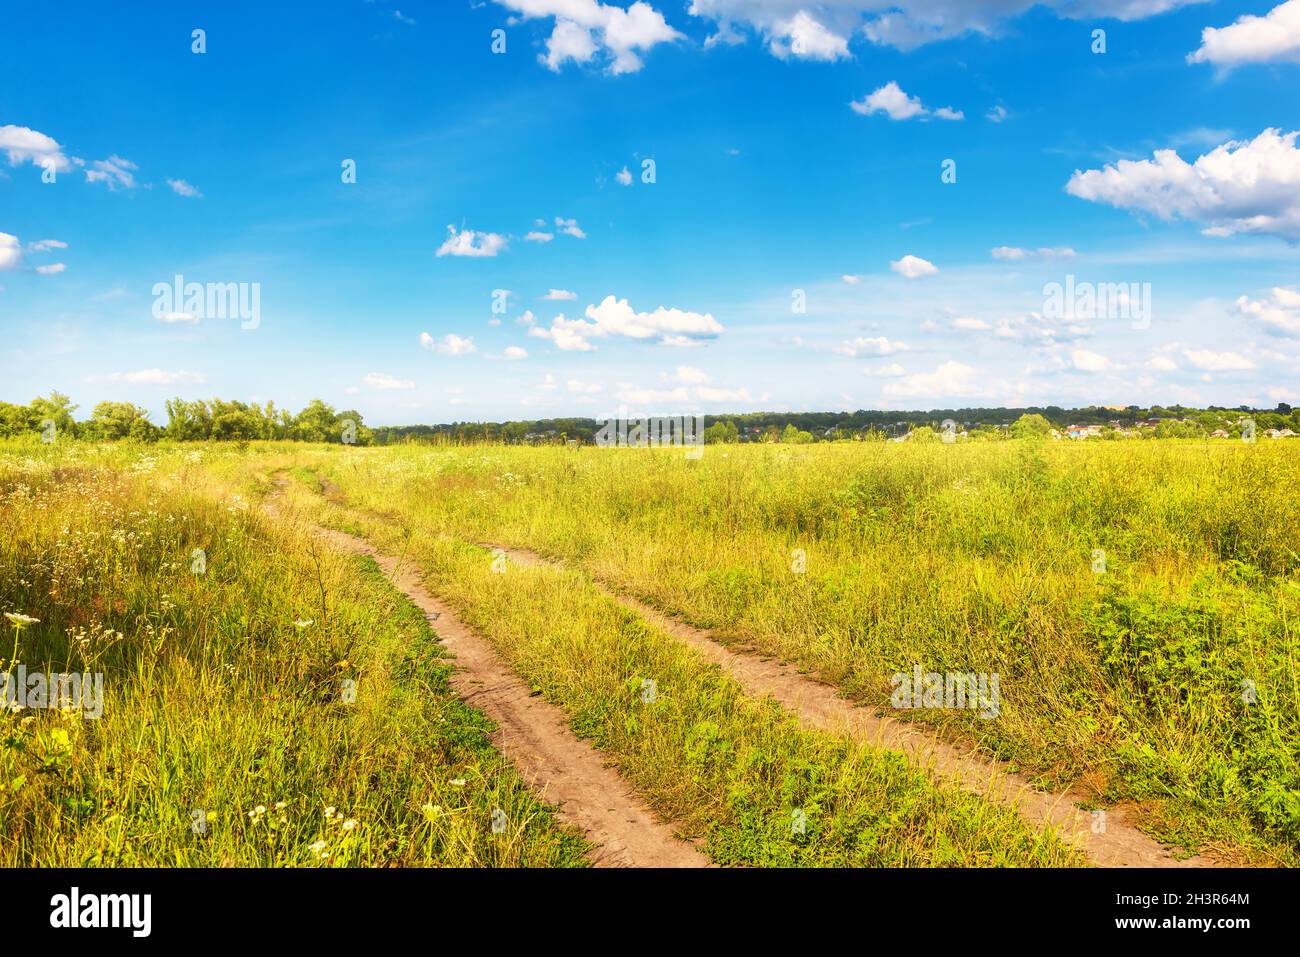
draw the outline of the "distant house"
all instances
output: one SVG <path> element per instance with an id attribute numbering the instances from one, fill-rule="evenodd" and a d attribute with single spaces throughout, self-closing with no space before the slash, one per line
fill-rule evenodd
<path id="1" fill-rule="evenodd" d="M 1281 429 L 1271 428 L 1265 431 L 1265 435 L 1272 439 L 1284 438 L 1296 436 L 1294 435 L 1297 434 L 1290 429 Z"/>
<path id="2" fill-rule="evenodd" d="M 1210 437 L 1215 438 L 1229 438 L 1230 436 L 1227 430 L 1219 429 L 1212 432 Z"/>
<path id="3" fill-rule="evenodd" d="M 1084 439 L 1101 434 L 1103 427 L 1099 425 L 1070 425 L 1067 430 L 1068 437 L 1072 439 Z"/>

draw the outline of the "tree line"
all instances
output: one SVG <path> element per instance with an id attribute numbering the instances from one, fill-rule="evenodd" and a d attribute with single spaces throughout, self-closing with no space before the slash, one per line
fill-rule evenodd
<path id="1" fill-rule="evenodd" d="M 48 431 L 91 440 L 243 441 L 265 439 L 381 445 L 411 442 L 459 445 L 485 443 L 527 444 L 592 443 L 600 422 L 582 417 L 492 422 L 460 422 L 432 425 L 366 427 L 359 411 L 339 410 L 316 398 L 295 415 L 269 401 L 263 405 L 223 399 L 193 400 L 173 399 L 166 402 L 167 424 L 154 424 L 146 410 L 128 402 L 99 402 L 82 421 L 73 416 L 79 407 L 57 390 L 24 406 L 0 401 L 0 437 Z M 1099 407 L 959 408 L 911 412 L 872 410 L 849 412 L 763 412 L 706 416 L 706 444 L 752 442 L 802 443 L 895 438 L 910 434 L 919 439 L 938 432 L 948 419 L 974 440 L 1042 434 L 1079 425 L 1103 425 L 1108 437 L 1135 430 L 1160 437 L 1200 437 L 1221 429 L 1235 433 L 1244 417 L 1252 418 L 1258 430 L 1289 429 L 1300 433 L 1300 412 L 1281 402 L 1273 411 L 1245 407 Z"/>
<path id="2" fill-rule="evenodd" d="M 152 422 L 147 410 L 128 402 L 101 402 L 94 407 L 88 419 L 77 420 L 73 414 L 79 409 L 67 396 L 55 391 L 24 406 L 0 401 L 0 437 L 39 432 L 92 440 L 130 440 L 153 442 L 164 438 L 182 441 L 244 441 L 262 439 L 293 440 L 311 442 L 347 442 L 360 445 L 372 444 L 375 436 L 355 410 L 339 411 L 317 398 L 296 414 L 276 407 L 273 401 L 261 405 L 217 398 L 206 400 L 170 399 L 166 404 L 168 423 L 163 427 Z"/>

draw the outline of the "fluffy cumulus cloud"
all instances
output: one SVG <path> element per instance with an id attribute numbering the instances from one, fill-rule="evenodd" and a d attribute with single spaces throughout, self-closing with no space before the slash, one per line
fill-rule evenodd
<path id="1" fill-rule="evenodd" d="M 645 388 L 625 383 L 620 385 L 616 395 L 620 401 L 634 406 L 669 405 L 736 403 L 754 401 L 749 389 L 725 387 L 712 384 L 710 377 L 697 367 L 679 366 L 671 373 L 660 374 L 661 388 Z"/>
<path id="2" fill-rule="evenodd" d="M 722 333 L 724 329 L 712 315 L 659 306 L 654 312 L 636 312 L 626 300 L 610 295 L 596 305 L 588 305 L 583 319 L 569 319 L 562 315 L 557 316 L 548 327 L 534 325 L 529 330 L 529 335 L 548 340 L 564 351 L 593 351 L 595 347 L 591 340 L 612 337 L 646 341 L 653 340 L 662 345 L 684 347 L 700 345 Z"/>
<path id="3" fill-rule="evenodd" d="M 475 257 L 479 258 L 494 257 L 508 246 L 508 242 L 504 236 L 489 232 L 480 232 L 468 229 L 458 231 L 454 225 L 448 225 L 449 237 L 436 252 L 437 257 L 451 256 L 458 257 Z"/>
<path id="4" fill-rule="evenodd" d="M 882 394 L 891 398 L 903 399 L 916 398 L 934 399 L 981 395 L 982 391 L 977 372 L 974 368 L 954 360 L 950 360 L 941 364 L 932 372 L 909 375 L 887 383 L 882 388 Z"/>
<path id="5" fill-rule="evenodd" d="M 772 28 L 769 46 L 772 53 L 781 58 L 792 56 L 806 59 L 829 61 L 850 57 L 847 38 L 836 34 L 828 29 L 805 10 L 800 9 L 789 19 L 775 23 Z"/>
<path id="6" fill-rule="evenodd" d="M 1272 234 L 1291 240 L 1300 239 L 1300 151 L 1296 144 L 1297 132 L 1284 133 L 1268 128 L 1252 140 L 1229 141 L 1188 164 L 1172 149 L 1155 151 L 1153 159 L 1137 161 L 1123 160 L 1099 170 L 1076 171 L 1067 184 L 1067 191 L 1078 198 L 1154 215 L 1167 220 L 1179 218 L 1202 223 L 1205 235 L 1228 236 L 1240 233 Z"/>
<path id="7" fill-rule="evenodd" d="M 643 66 L 642 55 L 657 45 L 681 39 L 682 35 L 668 24 L 661 13 L 644 0 L 638 0 L 626 7 L 590 0 L 495 0 L 501 5 L 527 19 L 553 19 L 553 26 L 540 61 L 553 71 L 558 71 L 567 63 L 588 64 L 599 60 L 610 74 L 637 73 Z"/>
<path id="8" fill-rule="evenodd" d="M 68 171 L 72 165 L 60 146 L 52 137 L 30 128 L 12 125 L 0 126 L 0 152 L 6 153 L 10 166 L 16 166 L 28 162 L 39 168 L 51 170 L 56 173 Z"/>
<path id="9" fill-rule="evenodd" d="M 421 347 L 441 354 L 456 357 L 472 354 L 478 350 L 472 337 L 462 337 L 452 333 L 448 333 L 440 339 L 436 339 L 426 332 L 421 332 L 419 339 Z"/>
<path id="10" fill-rule="evenodd" d="M 1184 349 L 1183 355 L 1191 365 L 1198 369 L 1209 372 L 1224 371 L 1243 371 L 1255 368 L 1255 364 L 1249 359 L 1235 352 L 1217 352 L 1207 349 L 1202 350 Z"/>
<path id="11" fill-rule="evenodd" d="M 1037 6 L 1045 6 L 1064 18 L 1091 19 L 1102 16 L 1135 21 L 1201 0 L 819 0 L 691 0 L 688 10 L 693 15 L 711 21 L 716 29 L 710 43 L 742 43 L 746 29 L 764 38 L 775 54 L 789 53 L 790 41 L 785 39 L 790 23 L 801 14 L 816 25 L 818 32 L 845 44 L 857 35 L 870 42 L 909 50 L 921 45 L 973 32 L 989 36 L 998 36 L 1006 22 Z"/>
<path id="12" fill-rule="evenodd" d="M 0 271 L 12 271 L 17 269 L 21 263 L 22 257 L 22 247 L 18 237 L 0 231 Z"/>
<path id="13" fill-rule="evenodd" d="M 905 255 L 901 259 L 890 262 L 890 270 L 908 279 L 916 279 L 936 274 L 939 269 L 932 263 L 922 258 L 912 255 Z"/>
<path id="14" fill-rule="evenodd" d="M 1230 25 L 1222 28 L 1207 28 L 1202 32 L 1202 45 L 1187 57 L 1188 63 L 1209 63 L 1224 69 L 1252 63 L 1287 62 L 1300 62 L 1300 0 L 1286 0 L 1263 16 L 1244 15 Z"/>
<path id="15" fill-rule="evenodd" d="M 889 340 L 885 335 L 878 337 L 861 337 L 843 342 L 832 349 L 837 354 L 851 357 L 870 356 L 884 356 L 908 350 L 908 346 L 902 342 Z"/>
<path id="16" fill-rule="evenodd" d="M 869 116 L 879 112 L 896 121 L 917 118 L 935 117 L 947 120 L 961 120 L 965 118 L 963 113 L 950 107 L 942 107 L 932 111 L 924 106 L 919 98 L 906 94 L 895 81 L 891 81 L 862 99 L 850 103 L 850 107 L 857 113 Z"/>
<path id="17" fill-rule="evenodd" d="M 1236 300 L 1236 308 L 1240 314 L 1260 322 L 1267 332 L 1284 337 L 1300 338 L 1300 290 L 1279 287 L 1272 289 L 1268 297 L 1256 300 L 1243 295 Z"/>

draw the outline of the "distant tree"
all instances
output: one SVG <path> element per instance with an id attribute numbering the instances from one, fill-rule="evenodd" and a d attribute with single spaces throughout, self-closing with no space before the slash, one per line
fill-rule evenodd
<path id="1" fill-rule="evenodd" d="M 706 428 L 703 435 L 704 444 L 731 444 L 739 441 L 739 434 L 736 424 L 732 421 L 717 421 Z"/>
<path id="2" fill-rule="evenodd" d="M 70 435 L 77 435 L 76 424 L 72 414 L 78 407 L 71 403 L 70 397 L 53 390 L 48 397 L 34 399 L 30 406 L 34 427 L 39 429 L 45 421 L 52 421 L 58 432 Z"/>
<path id="3" fill-rule="evenodd" d="M 32 408 L 28 406 L 21 406 L 5 402 L 0 402 L 0 437 L 16 436 L 29 433 L 37 428 Z"/>
<path id="4" fill-rule="evenodd" d="M 1011 425 L 1009 431 L 1012 438 L 1040 438 L 1050 435 L 1053 427 L 1050 421 L 1042 415 L 1036 414 L 1023 414 Z"/>
<path id="5" fill-rule="evenodd" d="M 144 409 L 127 402 L 104 401 L 95 406 L 90 421 L 90 433 L 99 438 L 109 440 L 116 440 L 131 437 L 141 437 L 150 433 L 144 426 L 151 426 L 148 422 L 148 412 Z M 143 426 L 136 428 L 136 422 L 144 422 Z"/>
<path id="6" fill-rule="evenodd" d="M 318 442 L 340 441 L 340 436 L 337 429 L 336 414 L 333 408 L 320 399 L 314 399 L 294 417 L 291 433 L 292 437 L 301 441 Z"/>

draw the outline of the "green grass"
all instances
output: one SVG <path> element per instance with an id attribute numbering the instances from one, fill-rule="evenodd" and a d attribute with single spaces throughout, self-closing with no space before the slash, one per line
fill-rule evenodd
<path id="1" fill-rule="evenodd" d="M 271 521 L 214 476 L 222 453 L 203 452 L 204 463 L 190 461 L 191 450 L 66 447 L 58 450 L 12 443 L 0 449 L 0 609 L 41 619 L 19 633 L 17 659 L 30 670 L 104 673 L 104 710 L 100 720 L 40 708 L 0 714 L 0 866 L 582 866 L 586 843 L 537 800 L 488 741 L 491 722 L 450 693 L 449 665 L 421 613 L 392 589 L 371 561 L 337 556 L 288 524 Z M 491 815 L 499 807 L 507 817 L 506 833 L 492 834 Z M 206 551 L 206 571 L 191 571 L 195 548 Z M 8 631 L 0 653 L 9 659 L 13 631 Z M 203 811 L 204 833 L 195 833 L 195 811 Z"/>
<path id="2" fill-rule="evenodd" d="M 666 452 L 511 447 L 403 448 L 296 453 L 336 482 L 350 501 L 422 532 L 534 548 L 733 641 L 811 668 L 859 700 L 887 708 L 891 674 L 914 667 L 1001 674 L 1001 714 L 994 722 L 953 710 L 901 713 L 963 738 L 1049 785 L 1075 784 L 1102 805 L 1129 801 L 1154 835 L 1241 863 L 1300 862 L 1300 699 L 1297 626 L 1300 616 L 1300 531 L 1291 490 L 1300 487 L 1300 443 L 1128 442 L 1124 443 L 837 444 L 807 447 L 711 446 L 699 462 Z M 807 557 L 804 573 L 792 572 L 797 548 Z M 1093 572 L 1095 551 L 1104 551 L 1105 573 Z"/>
<path id="3" fill-rule="evenodd" d="M 607 597 L 582 573 L 508 565 L 506 573 L 494 573 L 492 553 L 414 525 L 402 525 L 331 505 L 314 495 L 319 482 L 309 477 L 294 491 L 301 510 L 333 525 L 357 530 L 390 552 L 413 559 L 426 572 L 431 587 L 454 605 L 469 625 L 487 637 L 521 676 L 568 713 L 573 729 L 610 756 L 621 774 L 681 833 L 704 840 L 704 849 L 718 864 L 758 866 L 1060 866 L 1083 862 L 1053 833 L 1032 833 L 1015 812 L 950 787 L 937 787 L 923 770 L 911 767 L 901 756 L 800 729 L 772 700 L 752 700 L 721 670 Z M 643 695 L 646 680 L 655 682 L 653 702 Z M 801 833 L 794 825 L 796 810 L 805 817 Z"/>

